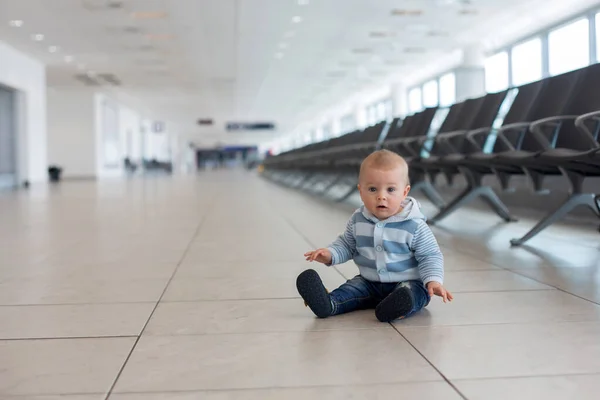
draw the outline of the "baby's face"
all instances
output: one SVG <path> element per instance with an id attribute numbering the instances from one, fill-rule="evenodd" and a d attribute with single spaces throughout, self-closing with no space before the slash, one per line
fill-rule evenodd
<path id="1" fill-rule="evenodd" d="M 367 168 L 363 172 L 358 186 L 361 198 L 367 210 L 381 220 L 386 219 L 400 212 L 402 203 L 406 198 L 410 189 L 405 180 L 405 174 L 401 166 L 399 166 L 393 169 L 383 170 L 372 168 Z"/>

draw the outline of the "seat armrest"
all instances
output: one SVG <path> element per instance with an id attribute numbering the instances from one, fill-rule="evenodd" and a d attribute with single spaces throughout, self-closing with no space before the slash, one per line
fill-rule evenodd
<path id="1" fill-rule="evenodd" d="M 592 147 L 599 147 L 599 143 L 598 143 L 600 139 L 599 135 L 600 131 L 600 111 L 596 111 L 581 115 L 575 120 L 575 124 L 579 131 L 583 133 L 592 144 Z M 591 131 L 586 123 L 590 121 L 595 121 L 595 127 L 593 131 Z"/>

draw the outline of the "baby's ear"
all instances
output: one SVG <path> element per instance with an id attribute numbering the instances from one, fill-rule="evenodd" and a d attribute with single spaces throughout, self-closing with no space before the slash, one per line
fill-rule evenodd
<path id="1" fill-rule="evenodd" d="M 360 184 L 357 184 L 357 188 L 360 192 L 361 187 L 360 189 Z"/>

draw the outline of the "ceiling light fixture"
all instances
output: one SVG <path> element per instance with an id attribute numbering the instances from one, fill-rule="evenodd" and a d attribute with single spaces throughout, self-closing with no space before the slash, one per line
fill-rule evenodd
<path id="1" fill-rule="evenodd" d="M 303 20 L 301 16 L 295 16 L 292 18 L 292 22 L 295 23 L 299 23 L 303 21 L 301 20 Z"/>
<path id="2" fill-rule="evenodd" d="M 34 34 L 36 35 L 32 35 L 32 39 L 36 41 L 43 41 L 45 37 L 43 34 Z"/>
<path id="3" fill-rule="evenodd" d="M 10 26 L 13 27 L 19 28 L 23 26 L 24 22 L 21 20 L 11 20 L 9 23 Z"/>
<path id="4" fill-rule="evenodd" d="M 66 63 L 70 63 L 74 61 L 74 57 L 70 55 L 66 55 L 64 58 L 64 59 Z"/>
<path id="5" fill-rule="evenodd" d="M 423 14 L 423 10 L 415 9 L 393 9 L 390 13 L 394 16 L 419 16 Z"/>
<path id="6" fill-rule="evenodd" d="M 282 49 L 286 49 L 288 46 L 288 44 L 283 42 L 279 44 L 279 48 Z"/>
<path id="7" fill-rule="evenodd" d="M 310 1 L 311 0 L 298 0 L 298 5 L 303 6 L 308 5 Z"/>
<path id="8" fill-rule="evenodd" d="M 58 46 L 51 46 L 48 48 L 49 52 L 54 53 L 58 52 L 59 49 Z"/>

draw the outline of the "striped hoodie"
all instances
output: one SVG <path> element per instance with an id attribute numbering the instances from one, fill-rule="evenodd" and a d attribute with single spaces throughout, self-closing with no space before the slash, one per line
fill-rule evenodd
<path id="1" fill-rule="evenodd" d="M 425 284 L 431 281 L 442 283 L 444 278 L 443 255 L 433 234 L 426 222 L 426 218 L 420 210 L 419 204 L 413 197 L 407 197 L 403 204 L 403 208 L 401 212 L 385 220 L 379 220 L 363 206 L 356 210 L 348 222 L 345 232 L 338 237 L 328 248 L 332 255 L 332 265 L 344 263 L 352 259 L 358 267 L 361 275 L 369 281 L 382 282 L 400 282 L 410 280 L 420 280 Z"/>

